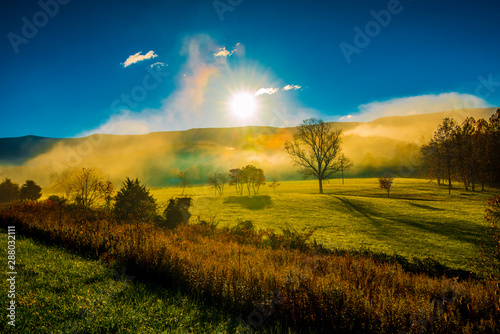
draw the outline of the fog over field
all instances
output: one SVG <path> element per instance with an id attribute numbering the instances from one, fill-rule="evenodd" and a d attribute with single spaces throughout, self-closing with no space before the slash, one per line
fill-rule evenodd
<path id="1" fill-rule="evenodd" d="M 183 169 L 196 166 L 205 177 L 212 171 L 227 171 L 231 168 L 252 164 L 264 169 L 269 179 L 302 179 L 300 175 L 292 164 L 289 157 L 283 150 L 285 141 L 291 137 L 295 128 L 255 127 L 240 127 L 236 128 L 217 128 L 195 129 L 184 131 L 150 133 L 142 135 L 118 135 L 96 134 L 78 138 L 62 139 L 47 139 L 27 137 L 12 139 L 0 139 L 0 146 L 16 146 L 20 148 L 26 145 L 40 146 L 38 152 L 18 150 L 14 153 L 0 155 L 1 168 L 0 177 L 10 177 L 19 183 L 27 178 L 35 178 L 45 187 L 50 185 L 49 174 L 70 167 L 97 167 L 110 176 L 113 181 L 119 182 L 126 177 L 138 177 L 153 186 L 165 186 L 169 184 L 169 169 L 174 168 Z M 342 128 L 344 132 L 343 151 L 353 161 L 354 166 L 347 176 L 360 176 L 372 167 L 380 169 L 394 168 L 405 177 L 418 176 L 418 157 L 420 146 L 431 138 L 438 124 L 446 117 L 452 117 L 461 123 L 468 116 L 486 119 L 494 113 L 495 108 L 484 108 L 480 109 L 466 109 L 419 115 L 386 117 L 369 122 L 333 122 L 334 127 Z"/>

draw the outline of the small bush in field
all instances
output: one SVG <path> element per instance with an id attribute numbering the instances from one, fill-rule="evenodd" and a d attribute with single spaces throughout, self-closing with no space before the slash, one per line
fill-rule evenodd
<path id="1" fill-rule="evenodd" d="M 390 196 L 390 190 L 392 186 L 393 182 L 393 178 L 389 176 L 385 175 L 386 176 L 380 177 L 378 179 L 380 188 L 386 190 L 388 195 L 389 198 Z"/>
<path id="2" fill-rule="evenodd" d="M 249 233 L 252 233 L 256 230 L 252 221 L 247 220 L 245 221 L 239 221 L 237 224 L 237 225 L 230 229 L 233 234 L 242 235 Z"/>
<path id="3" fill-rule="evenodd" d="M 193 201 L 191 197 L 181 197 L 179 198 L 174 198 L 170 199 L 167 207 L 164 211 L 163 214 L 165 221 L 162 225 L 169 228 L 176 228 L 179 224 L 188 222 L 191 215 L 189 212 L 189 208 L 191 207 Z"/>
<path id="4" fill-rule="evenodd" d="M 314 244 L 308 242 L 315 230 L 312 230 L 301 232 L 294 229 L 284 228 L 282 230 L 282 234 L 278 234 L 271 231 L 267 234 L 268 242 L 272 249 L 278 249 L 282 248 L 287 249 L 294 249 L 302 251 L 306 251 L 314 249 Z"/>
<path id="5" fill-rule="evenodd" d="M 50 197 L 49 195 L 48 201 L 52 203 L 61 204 L 66 202 L 67 200 L 63 197 L 62 197 L 55 195 L 51 195 Z"/>

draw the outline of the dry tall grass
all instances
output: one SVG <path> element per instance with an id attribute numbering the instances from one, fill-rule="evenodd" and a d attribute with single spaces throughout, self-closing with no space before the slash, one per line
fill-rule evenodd
<path id="1" fill-rule="evenodd" d="M 272 231 L 252 232 L 248 230 L 220 229 L 211 224 L 183 225 L 174 230 L 161 229 L 151 224 L 117 224 L 110 215 L 101 211 L 81 211 L 64 207 L 61 213 L 59 206 L 47 201 L 39 203 L 15 204 L 0 211 L 0 228 L 15 224 L 17 232 L 103 258 L 108 263 L 119 263 L 135 274 L 169 284 L 180 284 L 212 303 L 225 306 L 237 313 L 250 328 L 258 328 L 262 323 L 278 321 L 294 326 L 297 330 L 307 331 L 311 328 L 332 333 L 376 332 L 385 333 L 419 333 L 425 331 L 432 333 L 491 333 L 500 331 L 500 287 L 498 281 L 460 280 L 406 272 L 399 263 L 383 263 L 371 257 L 353 254 L 314 252 L 313 248 L 293 249 L 290 236 L 279 236 Z"/>

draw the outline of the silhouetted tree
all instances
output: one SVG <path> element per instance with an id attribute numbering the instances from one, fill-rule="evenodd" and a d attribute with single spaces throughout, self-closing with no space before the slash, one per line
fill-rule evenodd
<path id="1" fill-rule="evenodd" d="M 432 179 L 435 178 L 439 186 L 445 177 L 445 171 L 442 158 L 439 153 L 439 143 L 432 138 L 429 144 L 423 145 L 421 149 L 421 169 L 423 169 L 428 177 Z"/>
<path id="2" fill-rule="evenodd" d="M 42 195 L 41 189 L 42 191 L 42 189 L 35 181 L 31 180 L 27 180 L 22 186 L 20 189 L 20 199 L 23 200 L 35 201 L 39 199 Z"/>
<path id="3" fill-rule="evenodd" d="M 115 197 L 115 204 L 114 209 L 115 217 L 120 221 L 144 221 L 155 218 L 157 206 L 155 198 L 150 193 L 146 186 L 142 185 L 138 179 L 133 180 L 129 178 L 126 178 L 116 196 Z"/>
<path id="4" fill-rule="evenodd" d="M 212 172 L 207 179 L 207 183 L 213 187 L 214 187 L 215 193 L 215 194 L 219 193 L 220 197 L 221 195 L 222 197 L 225 184 L 228 182 L 228 177 L 225 173 L 219 172 Z"/>
<path id="5" fill-rule="evenodd" d="M 490 176 L 491 180 L 496 183 L 500 183 L 500 108 L 498 108 L 494 114 L 490 118 L 488 122 L 489 126 L 489 157 L 491 161 L 491 165 Z"/>
<path id="6" fill-rule="evenodd" d="M 252 190 L 254 195 L 258 194 L 260 186 L 265 184 L 265 178 L 263 170 L 256 167 L 252 165 L 246 165 L 241 171 L 242 177 L 247 186 L 248 194 L 249 196 Z"/>
<path id="7" fill-rule="evenodd" d="M 383 189 L 385 189 L 387 192 L 389 198 L 390 196 L 390 190 L 392 186 L 393 180 L 393 178 L 387 175 L 378 178 L 380 188 Z"/>
<path id="8" fill-rule="evenodd" d="M 488 158 L 491 156 L 490 149 L 491 151 L 491 146 L 489 142 L 490 132 L 488 122 L 483 119 L 479 119 L 476 123 L 476 129 L 473 136 L 473 146 L 475 159 L 477 160 L 477 177 L 478 181 L 481 185 L 481 190 L 484 191 L 484 187 L 486 183 L 490 178 L 490 172 L 492 168 L 492 161 Z"/>
<path id="9" fill-rule="evenodd" d="M 230 177 L 229 184 L 230 186 L 234 185 L 236 189 L 236 193 L 240 195 L 242 195 L 243 191 L 244 177 L 240 168 L 235 168 L 237 169 L 231 169 L 229 172 L 229 179 Z"/>
<path id="10" fill-rule="evenodd" d="M 449 194 L 451 190 L 451 179 L 462 182 L 466 190 L 470 188 L 475 192 L 475 185 L 480 182 L 482 191 L 487 182 L 500 182 L 500 110 L 498 109 L 487 122 L 483 119 L 475 120 L 471 117 L 465 119 L 460 127 L 453 119 L 446 118 L 438 128 L 429 144 L 423 145 L 421 149 L 422 165 L 427 171 L 428 176 L 438 179 L 438 185 L 442 178 L 448 179 Z"/>
<path id="11" fill-rule="evenodd" d="M 444 165 L 445 175 L 448 181 L 448 185 L 449 195 L 451 192 L 452 185 L 451 183 L 453 175 L 455 169 L 454 162 L 456 158 L 457 146 L 455 141 L 458 127 L 455 121 L 451 118 L 445 118 L 442 124 L 438 126 L 438 128 L 434 135 L 434 140 L 436 141 L 439 148 L 439 159 L 442 159 L 442 164 Z"/>
<path id="12" fill-rule="evenodd" d="M 477 172 L 477 160 L 476 153 L 474 149 L 474 134 L 476 130 L 476 122 L 473 118 L 469 117 L 464 120 L 461 126 L 457 126 L 457 130 L 455 136 L 456 154 L 455 158 L 456 158 L 455 164 L 456 168 L 456 179 L 460 181 L 464 184 L 465 190 L 468 190 L 470 186 L 474 192 Z"/>
<path id="13" fill-rule="evenodd" d="M 0 184 L 0 203 L 10 202 L 19 200 L 20 194 L 19 185 L 16 183 L 12 182 L 12 180 L 8 178 L 7 178 L 1 183 Z"/>
<path id="14" fill-rule="evenodd" d="M 285 149 L 297 165 L 302 167 L 302 173 L 307 176 L 313 176 L 317 178 L 319 183 L 319 193 L 323 194 L 323 180 L 330 178 L 342 168 L 341 155 L 341 140 L 342 129 L 333 129 L 329 123 L 326 123 L 319 119 L 312 118 L 304 120 L 297 128 L 297 132 L 294 135 L 292 140 L 285 143 Z"/>

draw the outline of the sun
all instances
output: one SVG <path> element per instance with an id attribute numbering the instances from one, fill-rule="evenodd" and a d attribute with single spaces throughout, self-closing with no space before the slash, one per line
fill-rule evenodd
<path id="1" fill-rule="evenodd" d="M 247 118 L 251 116 L 255 113 L 256 106 L 256 102 L 253 94 L 245 93 L 239 93 L 233 97 L 233 99 L 231 103 L 231 107 L 232 113 L 240 118 Z"/>

